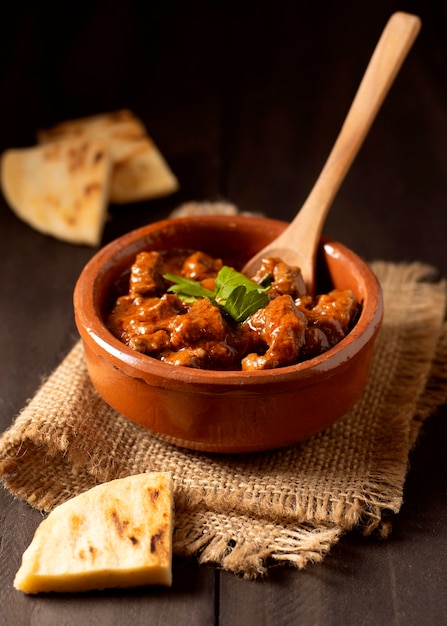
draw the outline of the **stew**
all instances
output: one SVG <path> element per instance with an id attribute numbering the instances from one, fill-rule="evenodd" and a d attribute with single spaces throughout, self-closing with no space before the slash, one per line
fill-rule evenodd
<path id="1" fill-rule="evenodd" d="M 138 254 L 126 280 L 125 292 L 117 297 L 108 313 L 106 322 L 110 331 L 130 348 L 168 363 L 195 368 L 227 370 L 263 370 L 290 365 L 309 359 L 330 349 L 347 335 L 355 323 L 360 311 L 360 305 L 351 291 L 335 289 L 315 297 L 308 295 L 299 269 L 289 266 L 277 258 L 265 258 L 256 274 L 251 281 L 223 265 L 222 261 L 203 252 L 177 249 L 170 251 L 146 251 Z"/>

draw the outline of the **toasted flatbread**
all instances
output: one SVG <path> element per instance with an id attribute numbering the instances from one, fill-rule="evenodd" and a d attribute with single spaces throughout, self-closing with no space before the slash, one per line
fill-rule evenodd
<path id="1" fill-rule="evenodd" d="M 142 122 L 131 111 L 122 110 L 111 113 L 106 113 L 64 122 L 46 130 L 39 131 L 37 137 L 39 142 L 46 142 L 73 137 L 86 137 L 103 141 L 109 150 L 113 166 L 110 186 L 109 201 L 113 203 L 126 203 L 168 195 L 176 191 L 179 186 L 178 181 L 152 139 L 148 135 Z"/>
<path id="2" fill-rule="evenodd" d="M 15 588 L 30 594 L 42 592 L 67 592 L 109 588 L 139 586 L 152 584 L 171 586 L 172 582 L 173 485 L 171 474 L 162 472 L 151 472 L 114 480 L 97 486 L 56 507 L 38 527 L 31 543 L 23 555 L 22 562 L 14 581 Z"/>
<path id="3" fill-rule="evenodd" d="M 111 165 L 109 155 L 103 142 L 83 137 L 79 139 L 69 139 L 45 145 L 27 148 L 7 150 L 2 156 L 1 165 L 1 181 L 3 193 L 6 200 L 18 217 L 40 232 L 71 243 L 84 244 L 95 246 L 100 243 L 107 212 L 107 205 L 110 183 Z"/>

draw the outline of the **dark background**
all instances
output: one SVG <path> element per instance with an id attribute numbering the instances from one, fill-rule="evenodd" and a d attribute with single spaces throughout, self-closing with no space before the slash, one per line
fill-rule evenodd
<path id="1" fill-rule="evenodd" d="M 422 18 L 423 28 L 335 201 L 324 232 L 341 240 L 368 260 L 419 261 L 435 266 L 440 276 L 447 276 L 447 2 L 439 0 L 412 2 L 270 2 L 82 1 L 75 3 L 10 3 L 0 19 L 0 150 L 34 144 L 36 130 L 67 119 L 124 108 L 132 109 L 142 120 L 179 179 L 182 189 L 168 198 L 111 208 L 103 243 L 135 227 L 168 215 L 181 202 L 193 200 L 228 200 L 247 210 L 290 221 L 308 194 L 332 146 L 384 25 L 395 9 L 417 13 Z M 0 493 L 0 624 L 120 624 L 124 623 L 203 624 L 350 624 L 447 625 L 446 577 L 447 573 L 446 406 L 428 421 L 411 457 L 403 507 L 395 520 L 393 533 L 387 541 L 353 535 L 344 538 L 324 561 L 303 571 L 276 569 L 267 581 L 254 583 L 188 561 L 174 560 L 174 590 L 117 592 L 68 597 L 27 598 L 12 589 L 12 578 L 41 516 L 2 489 Z M 63 243 L 40 234 L 18 220 L 0 196 L 0 264 L 2 276 L 0 302 L 0 426 L 4 430 L 77 339 L 72 312 L 72 291 L 78 274 L 95 249 Z"/>

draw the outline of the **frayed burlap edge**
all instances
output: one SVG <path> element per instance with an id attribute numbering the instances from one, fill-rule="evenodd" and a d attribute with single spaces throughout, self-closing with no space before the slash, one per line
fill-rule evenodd
<path id="1" fill-rule="evenodd" d="M 267 574 L 270 565 L 290 565 L 302 570 L 310 563 L 320 563 L 342 535 L 344 530 L 336 526 L 322 525 L 315 527 L 303 524 L 289 523 L 275 523 L 242 515 L 233 516 L 204 509 L 181 511 L 176 525 L 174 537 L 175 552 L 179 555 L 196 558 L 200 564 L 214 564 L 225 570 L 230 571 L 247 579 L 253 579 Z"/>

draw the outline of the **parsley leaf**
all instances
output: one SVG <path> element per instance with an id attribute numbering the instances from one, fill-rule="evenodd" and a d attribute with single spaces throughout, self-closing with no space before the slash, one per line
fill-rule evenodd
<path id="1" fill-rule="evenodd" d="M 242 322 L 259 309 L 265 307 L 269 300 L 267 292 L 269 288 L 261 286 L 240 273 L 227 266 L 223 266 L 217 274 L 214 291 L 206 289 L 197 281 L 172 274 L 166 273 L 163 277 L 173 283 L 167 290 L 177 294 L 179 298 L 189 302 L 201 297 L 207 297 L 216 305 L 220 307 L 238 323 Z"/>
<path id="2" fill-rule="evenodd" d="M 261 286 L 244 275 L 227 266 L 223 266 L 220 270 L 216 277 L 216 299 L 225 301 L 236 287 L 244 286 L 247 292 L 254 290 L 259 291 Z"/>
<path id="3" fill-rule="evenodd" d="M 243 285 L 239 285 L 232 290 L 225 301 L 224 308 L 229 315 L 238 323 L 242 322 L 259 309 L 265 307 L 268 302 L 268 297 L 265 291 L 255 290 L 249 290 Z"/>
<path id="4" fill-rule="evenodd" d="M 214 300 L 215 293 L 205 288 L 197 281 L 184 277 L 168 273 L 167 273 L 162 276 L 168 280 L 174 283 L 167 291 L 175 293 L 180 296 L 184 296 L 196 298 L 201 297 L 207 297 Z"/>

